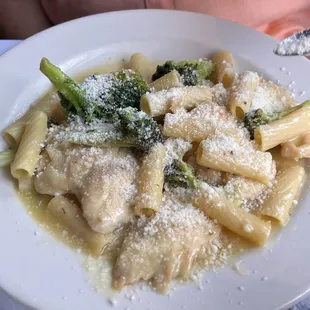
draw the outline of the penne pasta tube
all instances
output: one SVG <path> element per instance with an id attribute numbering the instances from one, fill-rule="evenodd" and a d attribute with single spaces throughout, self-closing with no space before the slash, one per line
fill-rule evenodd
<path id="1" fill-rule="evenodd" d="M 279 110 L 286 110 L 291 108 L 297 105 L 298 103 L 287 90 L 280 86 L 270 81 L 265 80 L 260 77 L 259 84 L 255 95 L 253 100 L 253 104 L 250 110 L 254 111 L 258 109 L 258 108 L 262 108 L 264 111 L 268 111 L 275 112 Z"/>
<path id="2" fill-rule="evenodd" d="M 166 147 L 165 166 L 168 166 L 172 164 L 174 160 L 182 160 L 184 156 L 188 151 L 192 149 L 192 144 L 182 139 L 171 139 L 169 138 L 165 140 L 164 145 Z"/>
<path id="3" fill-rule="evenodd" d="M 204 212 L 209 217 L 218 221 L 218 223 L 240 236 L 260 246 L 266 245 L 271 232 L 271 223 L 258 218 L 254 215 L 243 210 L 227 198 L 223 192 L 219 192 L 208 185 L 204 182 L 203 190 L 193 199 L 193 204 Z"/>
<path id="4" fill-rule="evenodd" d="M 292 166 L 282 170 L 277 174 L 275 183 L 272 191 L 267 198 L 264 203 L 260 211 L 262 215 L 270 217 L 277 221 L 281 226 L 285 226 L 289 220 L 291 212 L 293 208 L 297 203 L 302 187 L 306 179 L 306 173 L 304 168 L 300 166 Z"/>
<path id="5" fill-rule="evenodd" d="M 307 104 L 292 112 L 280 119 L 272 122 L 266 125 L 261 126 L 255 129 L 254 134 L 255 140 L 257 145 L 260 150 L 265 151 L 275 147 L 280 144 L 291 140 L 298 136 L 306 133 L 310 131 L 310 104 Z"/>
<path id="6" fill-rule="evenodd" d="M 18 178 L 18 187 L 21 192 L 28 192 L 34 189 L 34 180 L 32 176 L 22 176 Z"/>
<path id="7" fill-rule="evenodd" d="M 235 77 L 235 69 L 234 62 L 232 54 L 228 51 L 223 51 L 219 52 L 213 56 L 212 60 L 215 64 L 215 70 L 213 74 L 216 83 L 221 83 L 223 84 L 225 88 L 231 87 L 234 81 Z"/>
<path id="8" fill-rule="evenodd" d="M 92 251 L 97 254 L 100 254 L 107 242 L 107 237 L 104 235 L 96 232 L 92 230 L 83 216 L 80 208 L 73 202 L 66 198 L 62 196 L 58 196 L 53 198 L 48 204 L 47 209 L 51 215 L 61 222 L 72 231 L 72 233 L 83 239 Z"/>
<path id="9" fill-rule="evenodd" d="M 0 152 L 0 167 L 6 167 L 10 165 L 14 159 L 16 153 L 16 149 L 15 148 L 11 148 L 4 151 Z"/>
<path id="10" fill-rule="evenodd" d="M 207 86 L 188 86 L 182 87 L 172 88 L 168 90 L 163 90 L 158 92 L 152 93 L 148 93 L 142 96 L 140 103 L 140 108 L 151 117 L 155 117 L 166 114 L 170 111 L 176 112 L 179 108 L 189 109 L 193 108 L 198 104 L 204 102 L 211 102 L 212 96 L 211 88 Z"/>
<path id="11" fill-rule="evenodd" d="M 148 154 L 146 154 L 139 171 L 138 192 L 136 202 L 134 209 L 136 215 L 142 215 L 151 216 L 159 210 L 162 198 L 163 185 L 164 181 L 164 171 L 166 151 L 166 148 L 163 144 L 159 143 L 152 147 Z"/>
<path id="12" fill-rule="evenodd" d="M 44 112 L 48 117 L 52 117 L 56 119 L 56 121 L 60 123 L 60 122 L 64 121 L 65 117 L 65 110 L 61 106 L 58 99 L 50 99 L 48 100 L 43 100 L 37 104 L 31 107 L 27 113 L 22 117 L 7 127 L 4 131 L 3 137 L 9 146 L 13 147 L 17 147 L 20 142 L 25 129 L 26 124 L 34 113 L 38 111 Z"/>
<path id="13" fill-rule="evenodd" d="M 180 74 L 175 70 L 173 70 L 167 74 L 151 83 L 149 85 L 151 89 L 155 89 L 155 91 L 167 90 L 172 88 L 181 87 L 183 86 L 183 83 L 182 83 Z"/>
<path id="14" fill-rule="evenodd" d="M 205 139 L 210 135 L 214 133 L 217 128 L 221 128 L 222 131 L 227 133 L 236 131 L 237 127 L 237 123 L 234 117 L 229 113 L 225 107 L 212 103 L 202 103 L 188 113 L 183 109 L 178 110 L 176 114 L 166 114 L 164 123 L 163 132 L 166 137 L 179 138 L 192 142 L 199 142 Z"/>
<path id="15" fill-rule="evenodd" d="M 248 71 L 241 74 L 236 78 L 231 90 L 230 96 L 228 102 L 228 106 L 231 112 L 237 119 L 242 120 L 244 119 L 246 113 L 250 110 L 253 98 L 256 90 L 259 84 L 260 79 L 257 73 L 252 72 Z"/>
<path id="16" fill-rule="evenodd" d="M 151 80 L 151 76 L 154 71 L 155 71 L 155 65 L 150 63 L 148 60 L 143 54 L 139 53 L 134 53 L 131 57 L 129 64 L 129 68 L 133 70 L 135 70 L 139 72 L 143 78 L 149 81 Z"/>
<path id="17" fill-rule="evenodd" d="M 238 176 L 231 174 L 226 174 L 226 182 L 223 188 L 226 194 L 229 199 L 234 201 L 239 205 L 243 204 L 247 201 L 252 201 L 256 200 L 256 198 L 261 196 L 267 189 L 266 185 L 260 182 L 247 178 Z"/>
<path id="18" fill-rule="evenodd" d="M 269 186 L 275 175 L 275 166 L 270 153 L 256 150 L 246 138 L 235 135 L 228 135 L 217 131 L 216 133 L 200 143 L 197 153 L 196 159 L 198 164 L 210 168 L 221 171 L 223 171 L 242 176 L 259 181 Z"/>
<path id="19" fill-rule="evenodd" d="M 14 160 L 11 164 L 11 172 L 14 178 L 18 179 L 22 177 L 32 177 L 37 166 L 40 154 L 41 149 L 41 145 L 44 141 L 46 135 L 47 129 L 47 115 L 40 111 L 36 111 L 31 117 L 27 123 L 25 127 L 25 131 L 22 137 L 21 142 L 17 150 Z"/>

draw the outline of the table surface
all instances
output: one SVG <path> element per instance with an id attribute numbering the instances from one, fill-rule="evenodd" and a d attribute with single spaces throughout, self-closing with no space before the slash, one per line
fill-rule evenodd
<path id="1" fill-rule="evenodd" d="M 0 288 L 0 310 L 27 310 L 27 308 L 18 302 L 14 300 L 10 297 Z M 0 40 L 0 55 L 16 45 L 22 41 L 14 40 Z M 289 310 L 310 310 L 310 296 L 303 301 L 298 304 Z"/>

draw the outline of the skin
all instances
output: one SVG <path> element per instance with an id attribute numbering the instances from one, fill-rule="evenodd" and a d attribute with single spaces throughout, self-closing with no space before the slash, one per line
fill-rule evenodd
<path id="1" fill-rule="evenodd" d="M 310 5 L 309 0 L 259 0 L 191 0 L 89 0 L 0 0 L 0 39 L 24 39 L 55 24 L 61 23 L 76 18 L 92 14 L 120 10 L 152 8 L 173 9 L 183 10 L 197 12 L 224 18 L 244 24 L 253 27 L 263 27 L 267 24 L 285 17 L 294 20 L 294 14 L 299 11 L 304 12 L 308 8 L 306 21 L 309 21 L 310 9 Z M 294 23 L 300 23 L 299 17 Z M 310 25 L 300 25 L 306 27 Z M 265 31 L 265 27 L 260 29 Z"/>

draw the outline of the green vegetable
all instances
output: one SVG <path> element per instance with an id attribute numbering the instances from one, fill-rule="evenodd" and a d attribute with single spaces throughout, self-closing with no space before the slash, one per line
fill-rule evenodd
<path id="1" fill-rule="evenodd" d="M 155 136 L 151 136 L 148 140 L 140 141 L 139 138 L 145 136 L 145 128 L 142 127 L 139 131 L 141 133 L 135 134 L 135 128 L 143 118 L 137 121 L 131 119 L 130 111 L 127 111 L 128 119 L 133 124 L 131 129 L 129 129 L 132 134 L 124 135 L 120 132 L 110 131 L 102 132 L 90 131 L 86 133 L 82 133 L 81 135 L 74 133 L 71 137 L 69 136 L 68 140 L 74 143 L 92 146 L 108 146 L 131 147 L 139 148 L 145 151 L 149 150 L 155 143 L 163 142 L 161 135 Z M 178 186 L 182 187 L 195 189 L 200 187 L 202 181 L 196 178 L 193 168 L 182 160 L 174 159 L 172 163 L 166 166 L 164 170 L 165 177 L 165 181 L 176 187 Z M 153 131 L 148 131 L 153 134 L 157 132 L 157 126 Z M 130 110 L 128 108 L 123 110 Z"/>
<path id="2" fill-rule="evenodd" d="M 52 64 L 45 58 L 43 58 L 40 65 L 40 69 L 50 80 L 58 90 L 62 106 L 69 112 L 83 116 L 90 120 L 94 117 L 101 118 L 108 118 L 113 116 L 117 109 L 127 107 L 139 107 L 141 96 L 150 89 L 147 83 L 138 72 L 131 70 L 122 70 L 112 73 L 108 73 L 100 75 L 91 75 L 80 85 L 74 81 L 57 67 Z M 89 85 L 96 87 L 95 96 L 87 89 Z"/>
<path id="3" fill-rule="evenodd" d="M 52 64 L 44 57 L 41 62 L 40 69 L 58 89 L 62 104 L 69 112 L 80 115 L 90 121 L 95 118 L 99 119 L 103 118 L 108 122 L 114 124 L 117 132 L 122 134 L 117 139 L 107 137 L 106 133 L 96 133 L 96 145 L 111 143 L 131 145 L 146 151 L 155 144 L 163 141 L 162 133 L 157 123 L 145 113 L 136 108 L 139 104 L 141 95 L 148 90 L 148 85 L 138 73 L 134 71 L 121 70 L 114 73 L 109 73 L 101 76 L 93 75 L 88 78 L 81 86 L 76 83 L 59 69 Z M 97 98 L 92 98 L 92 96 L 87 94 L 87 84 L 97 79 L 103 79 L 103 87 L 96 94 Z M 87 144 L 91 144 L 94 138 L 94 133 L 86 134 L 84 132 L 84 137 L 76 138 L 76 143 Z"/>
<path id="4" fill-rule="evenodd" d="M 61 102 L 64 108 L 69 112 L 80 115 L 83 115 L 83 110 L 85 110 L 89 103 L 86 97 L 86 92 L 74 81 L 68 76 L 62 72 L 59 68 L 55 66 L 46 58 L 42 58 L 40 65 L 40 69 L 43 74 L 51 81 L 59 92 Z"/>
<path id="5" fill-rule="evenodd" d="M 158 143 L 163 143 L 163 138 L 161 130 L 156 122 L 144 112 L 131 107 L 126 108 L 120 108 L 114 115 L 114 124 L 115 130 L 107 131 L 89 131 L 85 133 L 74 133 L 68 136 L 68 140 L 74 143 L 86 145 L 99 146 L 105 146 L 110 145 L 122 147 L 134 147 L 144 151 L 148 151 L 153 146 Z"/>
<path id="6" fill-rule="evenodd" d="M 129 108 L 120 109 L 117 115 L 121 129 L 131 141 L 135 141 L 136 146 L 141 149 L 145 151 L 149 150 L 153 146 L 158 143 L 163 143 L 164 139 L 163 140 L 162 132 L 157 123 L 153 118 L 149 116 L 144 112 L 138 110 L 134 108 L 128 107 Z"/>
<path id="7" fill-rule="evenodd" d="M 117 147 L 136 147 L 136 143 L 122 133 L 115 130 L 107 131 L 100 131 L 90 130 L 85 132 L 80 132 L 68 133 L 65 137 L 66 140 L 72 143 L 83 145 L 101 147 L 108 147 L 112 146 Z"/>
<path id="8" fill-rule="evenodd" d="M 105 115 L 113 115 L 116 109 L 130 107 L 139 108 L 141 96 L 149 90 L 149 87 L 147 83 L 138 72 L 131 70 L 120 70 L 116 72 L 97 75 L 90 75 L 80 86 L 86 90 L 90 85 L 95 83 L 100 87 L 94 98 L 92 98 L 93 103 L 88 106 L 86 113 L 87 115 L 101 118 L 103 113 Z"/>
<path id="9" fill-rule="evenodd" d="M 172 71 L 176 69 L 176 65 L 178 65 L 173 61 L 167 61 L 162 65 L 158 65 L 156 69 L 156 71 L 152 76 L 152 81 L 154 81 L 158 79 Z"/>
<path id="10" fill-rule="evenodd" d="M 45 58 L 41 61 L 40 69 L 58 89 L 62 104 L 67 111 L 86 117 L 89 121 L 95 116 L 98 118 L 104 118 L 109 122 L 114 124 L 115 130 L 109 131 L 97 131 L 91 130 L 86 132 L 69 134 L 67 138 L 69 141 L 80 144 L 89 145 L 104 146 L 109 145 L 127 147 L 136 147 L 146 152 L 157 143 L 163 143 L 163 138 L 162 133 L 157 123 L 143 111 L 139 111 L 135 106 L 140 99 L 142 93 L 148 91 L 142 78 L 134 73 L 128 77 L 127 73 L 123 70 L 109 76 L 109 82 L 116 80 L 121 81 L 117 86 L 108 90 L 108 95 L 106 89 L 99 95 L 99 99 L 103 100 L 102 104 L 98 104 L 87 97 L 86 88 L 84 89 Z M 165 168 L 165 175 L 166 181 L 176 186 L 180 186 L 188 188 L 198 188 L 202 182 L 196 178 L 194 174 L 194 170 L 187 164 L 181 160 L 174 160 L 173 163 Z M 183 71 L 184 77 L 190 75 L 189 79 L 202 77 L 194 74 L 192 68 L 201 68 L 201 73 L 205 65 L 203 61 L 199 61 L 191 62 L 187 61 L 179 63 L 179 69 Z M 91 79 L 97 79 L 96 74 L 88 78 Z"/>
<path id="11" fill-rule="evenodd" d="M 176 187 L 190 188 L 195 189 L 201 187 L 202 181 L 198 179 L 195 175 L 194 170 L 190 165 L 181 160 L 175 159 L 172 163 L 172 164 L 165 167 L 164 171 L 165 177 L 165 181 Z"/>
<path id="12" fill-rule="evenodd" d="M 158 79 L 168 73 L 174 70 L 177 70 L 181 76 L 181 77 L 185 86 L 201 85 L 209 78 L 214 69 L 214 65 L 212 61 L 208 60 L 203 60 L 187 60 L 176 63 L 172 61 L 168 61 L 162 65 L 158 65 L 155 73 L 153 74 L 152 79 L 154 81 Z"/>
<path id="13" fill-rule="evenodd" d="M 288 115 L 298 110 L 307 106 L 310 106 L 310 100 L 299 105 L 287 110 L 279 112 L 272 113 L 270 114 L 266 113 L 261 109 L 260 109 L 247 113 L 244 120 L 245 126 L 249 131 L 252 139 L 254 139 L 254 132 L 257 127 L 279 120 Z"/>

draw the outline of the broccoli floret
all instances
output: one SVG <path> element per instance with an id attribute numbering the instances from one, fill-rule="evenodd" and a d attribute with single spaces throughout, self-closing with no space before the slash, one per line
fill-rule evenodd
<path id="1" fill-rule="evenodd" d="M 163 143 L 163 138 L 162 133 L 156 121 L 145 113 L 129 106 L 128 108 L 119 108 L 115 114 L 114 112 L 113 118 L 114 130 L 106 131 L 91 130 L 86 132 L 69 134 L 66 140 L 74 143 L 92 146 L 108 146 L 106 145 L 122 147 L 134 147 L 146 152 L 153 146 L 158 143 Z"/>
<path id="2" fill-rule="evenodd" d="M 249 130 L 251 138 L 254 139 L 254 132 L 257 127 L 279 120 L 295 111 L 310 105 L 310 101 L 307 101 L 303 103 L 290 109 L 284 111 L 272 113 L 271 114 L 265 113 L 262 109 L 258 109 L 254 111 L 247 113 L 244 120 L 245 127 Z"/>
<path id="3" fill-rule="evenodd" d="M 89 103 L 86 97 L 86 92 L 74 81 L 68 76 L 62 72 L 59 68 L 55 66 L 47 59 L 43 58 L 40 64 L 40 69 L 43 74 L 48 77 L 48 78 L 54 85 L 58 91 L 60 95 L 61 102 L 64 108 L 69 112 L 80 115 L 83 115 L 83 111 L 89 104 Z"/>
<path id="4" fill-rule="evenodd" d="M 86 116 L 89 121 L 94 117 L 100 118 L 104 117 L 107 118 L 112 116 L 118 108 L 129 107 L 139 107 L 141 96 L 150 89 L 147 83 L 138 72 L 131 70 L 121 70 L 116 72 L 99 75 L 90 75 L 80 86 L 58 68 L 52 64 L 45 58 L 43 58 L 40 65 L 40 69 L 50 80 L 58 90 L 61 103 L 66 110 L 71 113 Z"/>
<path id="5" fill-rule="evenodd" d="M 177 70 L 181 76 L 185 86 L 202 85 L 210 76 L 214 69 L 214 65 L 212 61 L 208 60 L 204 60 L 200 59 L 201 60 L 187 60 L 176 63 L 172 61 L 168 61 L 162 65 L 157 66 L 156 72 L 153 74 L 152 79 L 154 81 L 173 70 Z"/>
<path id="6" fill-rule="evenodd" d="M 116 72 L 89 76 L 81 85 L 85 90 L 90 99 L 94 104 L 89 105 L 86 112 L 89 117 L 95 116 L 97 117 L 101 117 L 102 113 L 112 115 L 116 109 L 121 108 L 130 107 L 139 108 L 141 96 L 149 90 L 149 86 L 138 72 L 131 70 L 120 70 Z M 95 93 L 93 90 L 95 87 Z"/>
<path id="7" fill-rule="evenodd" d="M 183 79 L 185 85 L 191 86 L 192 85 L 199 85 L 203 84 L 204 80 L 207 80 L 210 76 L 214 69 L 214 65 L 212 61 L 206 60 L 194 60 L 190 61 L 183 61 L 178 63 L 176 69 L 180 74 Z"/>
<path id="8" fill-rule="evenodd" d="M 64 74 L 61 70 L 50 63 L 47 59 L 43 58 L 40 67 L 41 71 L 46 75 L 59 91 L 63 106 L 70 112 L 83 116 L 87 121 L 91 121 L 94 117 L 106 119 L 104 120 L 115 125 L 117 131 L 122 134 L 114 142 L 119 145 L 123 142 L 131 145 L 146 151 L 155 144 L 163 141 L 162 133 L 157 123 L 145 113 L 130 105 L 138 106 L 142 94 L 148 90 L 148 86 L 141 76 L 134 71 L 121 70 L 115 73 L 99 76 L 94 75 L 89 77 L 87 82 L 84 87 L 77 84 L 69 77 Z M 98 79 L 103 79 L 102 88 L 96 89 L 91 88 L 87 89 L 87 84 L 93 82 Z M 108 137 L 102 132 L 101 139 L 101 143 L 113 142 L 112 137 Z M 90 144 L 94 136 L 94 133 L 88 136 Z M 95 142 L 100 144 L 100 139 Z M 88 89 L 91 95 L 87 94 Z M 84 138 L 87 137 L 87 133 Z"/>
<path id="9" fill-rule="evenodd" d="M 189 188 L 194 189 L 199 188 L 201 184 L 200 180 L 196 178 L 193 168 L 182 160 L 174 159 L 176 160 L 173 160 L 172 164 L 165 167 L 164 171 L 165 177 L 165 181 L 173 186 L 178 187 Z"/>
<path id="10" fill-rule="evenodd" d="M 176 69 L 176 63 L 173 61 L 167 61 L 162 65 L 158 65 L 156 69 L 156 71 L 152 76 L 152 80 L 154 81 L 158 79 L 172 71 Z"/>
<path id="11" fill-rule="evenodd" d="M 132 142 L 134 140 L 137 147 L 145 151 L 149 150 L 152 146 L 158 143 L 163 143 L 164 139 L 163 140 L 162 132 L 157 123 L 153 118 L 149 116 L 144 112 L 131 107 L 127 107 L 129 108 L 119 109 L 117 116 L 121 129 Z"/>
<path id="12" fill-rule="evenodd" d="M 268 123 L 269 122 L 269 118 L 267 114 L 261 109 L 257 109 L 257 110 L 247 113 L 244 120 L 245 127 L 247 128 L 250 133 L 251 139 L 254 139 L 254 134 L 255 128 Z"/>

